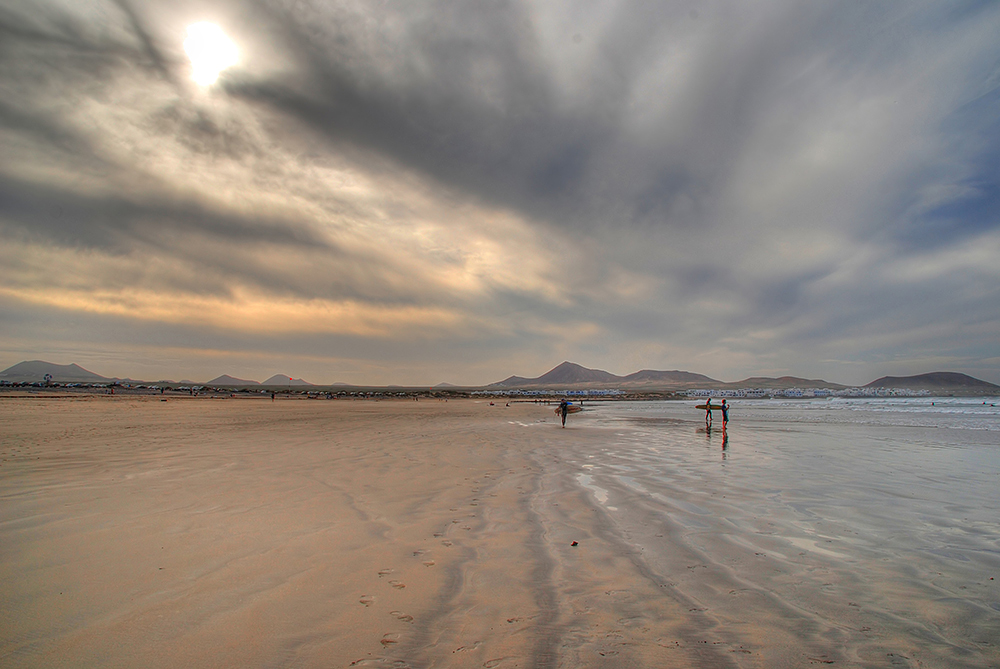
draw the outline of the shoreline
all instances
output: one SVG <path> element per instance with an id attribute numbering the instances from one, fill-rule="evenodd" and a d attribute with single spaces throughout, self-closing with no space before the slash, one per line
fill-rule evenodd
<path id="1" fill-rule="evenodd" d="M 701 402 L 708 396 L 689 396 L 683 391 L 665 391 L 635 392 L 613 397 L 603 396 L 581 396 L 564 393 L 554 393 L 529 399 L 502 394 L 490 395 L 475 392 L 453 391 L 376 391 L 339 392 L 290 390 L 274 390 L 275 402 L 280 400 L 405 402 L 422 401 L 465 401 L 536 405 L 550 405 L 564 399 L 584 405 L 611 405 L 634 402 Z M 218 389 L 207 389 L 192 393 L 171 390 L 167 393 L 145 389 L 118 388 L 113 394 L 106 388 L 22 388 L 0 387 L 0 400 L 21 399 L 98 399 L 192 400 L 221 399 L 271 401 L 271 392 Z M 937 394 L 917 395 L 856 395 L 832 397 L 784 396 L 747 397 L 712 395 L 713 399 L 726 399 L 731 406 L 741 403 L 776 402 L 808 403 L 813 402 L 902 400 L 921 401 L 976 398 L 985 400 L 991 406 L 1000 402 L 1000 396 L 973 391 L 964 392 L 956 390 Z"/>

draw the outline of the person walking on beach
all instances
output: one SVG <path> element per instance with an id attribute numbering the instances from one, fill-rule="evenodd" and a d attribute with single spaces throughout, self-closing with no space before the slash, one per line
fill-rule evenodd
<path id="1" fill-rule="evenodd" d="M 710 427 L 712 423 L 712 411 L 713 407 L 711 403 L 711 398 L 708 398 L 706 402 L 706 426 Z"/>
<path id="2" fill-rule="evenodd" d="M 562 399 L 559 406 L 561 416 L 562 426 L 564 428 L 566 423 L 566 419 L 568 414 L 569 403 L 566 399 Z"/>
<path id="3" fill-rule="evenodd" d="M 721 409 L 723 418 L 723 431 L 725 432 L 726 427 L 728 422 L 728 415 L 729 407 L 725 398 L 722 401 Z"/>

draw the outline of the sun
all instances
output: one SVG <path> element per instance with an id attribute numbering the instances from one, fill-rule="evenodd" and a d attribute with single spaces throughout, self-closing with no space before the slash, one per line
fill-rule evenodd
<path id="1" fill-rule="evenodd" d="M 239 53 L 237 47 L 217 24 L 206 22 L 200 22 L 187 27 L 187 39 L 182 43 L 191 62 L 193 71 L 192 77 L 199 85 L 206 86 L 213 84 L 223 70 L 238 63 Z"/>

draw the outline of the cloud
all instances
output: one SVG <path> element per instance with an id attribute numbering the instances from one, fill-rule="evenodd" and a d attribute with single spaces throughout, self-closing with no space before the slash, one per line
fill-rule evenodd
<path id="1" fill-rule="evenodd" d="M 319 336 L 355 352 L 369 373 L 382 359 L 424 378 L 450 349 L 483 375 L 536 374 L 545 369 L 510 369 L 517 351 L 540 366 L 566 358 L 624 373 L 640 367 L 688 367 L 726 379 L 772 368 L 859 382 L 886 367 L 919 373 L 944 350 L 968 370 L 987 360 L 984 375 L 1000 381 L 993 326 L 1000 326 L 996 281 L 1000 50 L 994 42 L 1000 11 L 993 3 L 810 4 L 768 0 L 735 4 L 610 2 L 597 5 L 521 2 L 478 6 L 286 2 L 132 4 L 121 1 L 70 6 L 14 2 L 0 12 L 0 230 L 9 271 L 0 285 L 10 307 L 133 323 L 167 323 L 178 332 L 246 330 L 260 356 L 291 354 L 278 340 L 301 328 L 301 347 L 338 369 L 351 355 L 329 354 Z M 215 20 L 240 47 L 241 61 L 210 87 L 195 86 L 181 45 L 187 24 Z"/>

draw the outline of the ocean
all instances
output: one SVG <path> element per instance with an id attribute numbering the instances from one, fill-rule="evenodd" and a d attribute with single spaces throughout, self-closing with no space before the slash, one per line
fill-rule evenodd
<path id="1" fill-rule="evenodd" d="M 571 425 L 603 431 L 603 438 L 582 440 L 563 462 L 608 516 L 624 542 L 633 547 L 665 589 L 714 621 L 713 637 L 777 664 L 804 651 L 811 663 L 862 666 L 1000 667 L 1000 399 L 982 397 L 782 400 L 733 400 L 728 430 L 723 431 L 720 411 L 710 431 L 694 401 L 601 403 L 571 419 Z"/>

